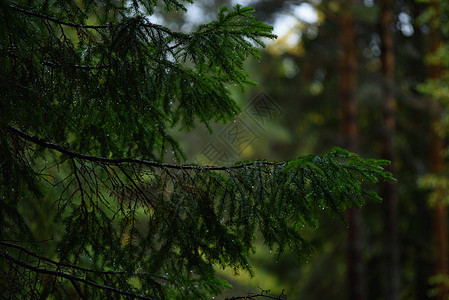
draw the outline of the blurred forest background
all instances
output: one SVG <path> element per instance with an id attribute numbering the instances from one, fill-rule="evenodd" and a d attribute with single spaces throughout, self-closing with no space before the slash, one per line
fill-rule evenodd
<path id="1" fill-rule="evenodd" d="M 381 204 L 369 204 L 361 210 L 347 212 L 347 223 L 322 215 L 321 227 L 308 233 L 316 251 L 307 263 L 298 265 L 290 254 L 277 258 L 261 245 L 252 260 L 256 277 L 252 278 L 247 274 L 233 275 L 231 271 L 221 270 L 221 276 L 235 285 L 229 296 L 269 288 L 273 295 L 287 294 L 289 299 L 448 299 L 447 192 L 449 185 L 446 168 L 449 93 L 448 68 L 449 1 L 375 0 L 237 1 L 196 1 L 186 14 L 172 16 L 164 21 L 162 15 L 152 17 L 176 29 L 187 31 L 199 24 L 214 18 L 219 7 L 239 4 L 256 7 L 256 18 L 274 25 L 278 40 L 270 41 L 260 61 L 248 61 L 248 71 L 260 85 L 243 93 L 236 88 L 234 95 L 243 111 L 232 125 L 216 124 L 213 134 L 200 127 L 188 135 L 180 136 L 190 162 L 223 164 L 229 161 L 252 159 L 287 160 L 306 153 L 324 153 L 337 144 L 366 157 L 385 158 L 393 161 L 390 169 L 398 179 L 397 185 L 385 185 L 379 190 L 385 201 Z"/>

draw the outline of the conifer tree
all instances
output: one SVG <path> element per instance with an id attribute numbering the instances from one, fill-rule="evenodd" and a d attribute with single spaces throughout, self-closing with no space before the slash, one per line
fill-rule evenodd
<path id="1" fill-rule="evenodd" d="M 300 260 L 310 255 L 311 247 L 300 231 L 306 226 L 318 227 L 317 216 L 324 211 L 340 216 L 350 207 L 359 207 L 367 200 L 380 201 L 378 195 L 366 189 L 366 183 L 395 180 L 383 168 L 387 161 L 362 158 L 337 147 L 327 154 L 302 156 L 287 162 L 248 161 L 226 166 L 183 165 L 184 154 L 170 133 L 172 129 L 190 130 L 199 122 L 207 125 L 212 121 L 228 122 L 234 119 L 239 110 L 229 91 L 229 85 L 245 86 L 252 83 L 243 69 L 245 58 L 257 57 L 264 38 L 274 38 L 271 27 L 253 18 L 253 9 L 236 6 L 232 9 L 221 8 L 215 21 L 200 26 L 191 33 L 176 32 L 147 19 L 161 4 L 167 13 L 185 10 L 184 1 L 172 0 L 96 1 L 0 1 L 0 287 L 4 296 L 12 298 L 73 298 L 207 299 L 230 286 L 215 275 L 215 267 L 230 267 L 237 271 L 252 272 L 248 262 L 257 235 L 280 256 L 287 248 L 293 250 Z M 173 153 L 177 160 L 176 164 L 165 163 L 166 152 Z"/>

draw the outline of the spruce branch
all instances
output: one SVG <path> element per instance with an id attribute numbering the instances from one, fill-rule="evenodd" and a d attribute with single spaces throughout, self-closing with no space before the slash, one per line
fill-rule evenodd
<path id="1" fill-rule="evenodd" d="M 277 255 L 282 254 L 287 246 L 297 253 L 300 260 L 311 254 L 311 246 L 302 236 L 301 229 L 305 226 L 317 226 L 316 215 L 325 208 L 341 216 L 343 211 L 352 206 L 359 206 L 368 198 L 380 200 L 376 194 L 371 194 L 362 187 L 361 181 L 375 182 L 379 180 L 394 181 L 390 173 L 384 171 L 383 166 L 387 161 L 362 159 L 357 155 L 338 148 L 323 156 L 309 155 L 287 162 L 251 162 L 230 166 L 216 166 L 174 165 L 131 158 L 115 159 L 86 155 L 28 134 L 9 125 L 6 129 L 15 143 L 20 144 L 19 140 L 59 152 L 69 157 L 65 161 L 72 166 L 72 179 L 63 189 L 74 192 L 62 203 L 63 208 L 70 202 L 75 212 L 66 219 L 66 234 L 61 245 L 61 253 L 71 253 L 77 258 L 83 250 L 84 245 L 95 243 L 96 238 L 86 232 L 95 228 L 107 237 L 115 236 L 114 229 L 98 224 L 100 215 L 109 225 L 116 214 L 120 213 L 123 220 L 116 240 L 104 240 L 102 246 L 115 247 L 117 242 L 127 237 L 125 248 L 118 251 L 126 251 L 131 254 L 129 261 L 138 261 L 146 258 L 133 255 L 127 248 L 133 249 L 138 242 L 135 237 L 146 239 L 144 249 L 162 260 L 160 266 L 152 268 L 150 273 L 157 273 L 166 268 L 169 260 L 178 259 L 177 251 L 166 253 L 171 249 L 182 249 L 182 254 L 190 258 L 186 261 L 177 261 L 182 273 L 185 268 L 195 268 L 196 272 L 208 274 L 211 263 L 218 263 L 251 272 L 247 259 L 251 251 L 257 225 L 268 247 L 277 246 Z M 139 208 L 143 208 L 154 229 L 146 238 L 136 231 L 136 216 Z M 80 235 L 87 238 L 74 249 L 72 240 Z M 106 190 L 118 200 L 116 204 L 109 204 Z M 114 210 L 112 219 L 103 214 L 102 209 Z M 154 236 L 164 236 L 160 246 L 155 246 Z M 179 235 L 180 231 L 189 233 L 188 238 Z M 79 191 L 81 199 L 75 199 L 73 194 Z M 104 204 L 100 207 L 95 196 Z M 91 211 L 88 217 L 86 203 Z M 95 171 L 99 166 L 104 172 Z M 188 216 L 197 216 L 194 220 Z"/>

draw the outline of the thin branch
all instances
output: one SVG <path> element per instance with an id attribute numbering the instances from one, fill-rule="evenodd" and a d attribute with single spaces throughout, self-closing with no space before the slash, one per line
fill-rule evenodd
<path id="1" fill-rule="evenodd" d="M 270 290 L 265 290 L 261 288 L 260 287 L 258 288 L 262 290 L 261 291 L 259 294 L 255 294 L 248 292 L 249 293 L 245 296 L 241 296 L 229 298 L 226 298 L 226 300 L 230 300 L 247 299 L 255 299 L 260 297 L 272 299 L 285 300 L 287 297 L 288 296 L 284 294 L 284 288 L 279 296 L 274 296 L 266 294 L 270 292 Z"/>
<path id="2" fill-rule="evenodd" d="M 129 179 L 132 184 L 140 193 L 145 199 L 149 205 L 153 208 L 155 212 L 158 212 L 157 208 L 155 206 L 151 200 L 151 199 L 148 198 L 145 193 L 137 184 L 125 170 L 119 165 L 117 165 L 125 176 Z M 166 219 L 164 217 L 164 220 L 167 224 L 169 227 L 170 225 Z"/>
<path id="3" fill-rule="evenodd" d="M 257 164 L 268 166 L 279 166 L 286 165 L 288 162 L 273 162 L 257 161 L 235 165 L 225 166 L 213 166 L 205 165 L 207 166 L 189 165 L 181 165 L 162 163 L 140 159 L 134 158 L 128 158 L 114 159 L 83 154 L 78 153 L 63 146 L 45 141 L 35 136 L 32 136 L 12 126 L 8 126 L 6 129 L 15 135 L 35 144 L 47 148 L 55 150 L 70 157 L 93 162 L 97 163 L 110 164 L 116 165 L 126 163 L 132 163 L 144 165 L 157 168 L 183 170 L 204 170 L 213 171 L 235 169 L 239 169 L 253 166 Z"/>
<path id="4" fill-rule="evenodd" d="M 18 243 L 36 243 L 33 241 L 29 241 L 13 240 L 2 240 L 4 241 L 0 241 L 0 244 L 8 244 L 9 242 Z M 41 243 L 48 242 L 54 240 L 54 236 L 51 236 L 53 237 L 44 240 L 40 240 L 36 242 Z M 15 244 L 11 244 L 9 245 L 13 245 Z M 18 247 L 20 247 L 19 245 Z"/>
<path id="5" fill-rule="evenodd" d="M 241 296 L 229 298 L 226 298 L 226 300 L 232 300 L 249 299 L 266 298 L 271 299 L 284 300 L 287 298 L 280 296 L 275 296 L 264 294 L 260 293 L 262 294 L 249 294 L 245 296 Z"/>
<path id="6" fill-rule="evenodd" d="M 72 157 L 73 169 L 76 180 L 77 181 L 81 196 L 82 204 L 83 202 L 83 207 L 85 207 L 85 200 L 84 191 L 79 175 L 78 177 L 77 167 L 74 159 Z"/>
<path id="7" fill-rule="evenodd" d="M 102 29 L 111 27 L 111 25 L 86 25 L 75 23 L 59 20 L 55 18 L 36 12 L 28 10 L 11 5 L 9 5 L 10 8 L 22 13 L 32 16 L 47 20 L 61 25 L 65 25 L 71 27 L 77 28 L 96 29 Z"/>
<path id="8" fill-rule="evenodd" d="M 15 10 L 21 13 L 36 17 L 58 24 L 80 29 L 105 29 L 117 26 L 116 24 L 94 25 L 89 25 L 70 22 L 65 21 L 54 18 L 34 11 L 24 9 L 13 5 L 9 5 L 10 8 Z M 190 39 L 191 36 L 181 33 L 174 32 L 162 26 L 155 24 L 151 23 L 147 21 L 147 23 L 141 24 L 139 25 L 143 27 L 148 27 L 156 29 L 178 38 L 183 38 Z"/>
<path id="9" fill-rule="evenodd" d="M 69 279 L 76 291 L 80 297 L 80 298 L 84 300 L 87 299 L 83 294 L 79 286 L 76 282 L 75 280 L 71 279 Z"/>
<path id="10" fill-rule="evenodd" d="M 154 300 L 153 298 L 146 297 L 129 292 L 119 290 L 109 286 L 99 284 L 95 282 L 79 277 L 61 272 L 52 270 L 44 269 L 33 266 L 15 258 L 4 252 L 0 250 L 0 256 L 2 256 L 6 259 L 15 264 L 25 268 L 36 273 L 40 273 L 63 278 L 73 281 L 81 282 L 85 284 L 96 288 L 106 290 L 118 294 L 139 299 Z"/>
<path id="11" fill-rule="evenodd" d="M 79 69 L 86 69 L 90 70 L 101 69 L 105 69 L 110 68 L 113 66 L 111 65 L 99 65 L 95 66 L 85 65 L 76 65 L 76 64 L 72 67 Z M 57 67 L 61 65 L 48 61 L 46 61 L 42 63 L 42 65 L 52 67 Z"/>
<path id="12" fill-rule="evenodd" d="M 0 241 L 0 245 L 15 248 L 27 254 L 36 258 L 41 261 L 44 261 L 51 264 L 55 265 L 55 266 L 68 268 L 75 269 L 80 271 L 93 273 L 105 275 L 117 275 L 127 273 L 124 271 L 101 271 L 89 269 L 73 265 L 57 262 L 50 259 L 49 258 L 38 255 L 18 245 L 3 241 Z"/>
<path id="13" fill-rule="evenodd" d="M 92 273 L 102 275 L 122 275 L 128 273 L 125 271 L 102 271 L 85 268 L 79 266 L 58 262 L 37 254 L 28 250 L 27 249 L 16 244 L 13 244 L 8 241 L 0 241 L 0 245 L 8 247 L 15 248 L 28 255 L 38 259 L 39 261 L 43 261 L 47 263 L 52 264 L 60 268 L 68 268 L 76 270 L 83 272 Z M 144 272 L 136 272 L 135 275 L 141 277 L 150 277 L 164 280 L 173 284 L 176 282 L 171 281 L 167 276 L 151 274 Z M 54 239 L 53 238 L 45 240 L 38 242 L 44 242 Z M 22 242 L 21 240 L 16 242 Z"/>

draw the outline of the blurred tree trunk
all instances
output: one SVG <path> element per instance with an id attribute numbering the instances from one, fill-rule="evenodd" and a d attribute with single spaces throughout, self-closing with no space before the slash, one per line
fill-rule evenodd
<path id="1" fill-rule="evenodd" d="M 391 165 L 386 168 L 394 174 L 396 173 L 395 166 L 394 147 L 393 142 L 396 128 L 395 115 L 396 102 L 394 95 L 394 35 L 392 26 L 394 25 L 393 0 L 380 0 L 381 10 L 381 35 L 382 47 L 381 51 L 382 73 L 384 78 L 382 127 L 383 131 L 382 144 L 382 157 L 391 161 Z M 398 300 L 400 296 L 399 246 L 398 233 L 398 202 L 396 184 L 382 184 L 382 191 L 384 218 L 384 243 L 385 267 L 385 299 L 390 300 Z"/>
<path id="2" fill-rule="evenodd" d="M 345 3 L 347 7 L 342 7 L 342 12 L 340 18 L 340 42 L 341 46 L 340 61 L 340 71 L 339 92 L 341 111 L 341 127 L 343 139 L 343 146 L 350 151 L 354 152 L 358 152 L 359 148 L 358 127 L 358 108 L 357 101 L 355 96 L 357 87 L 357 58 L 355 28 L 355 22 L 352 13 L 353 0 L 349 0 Z M 350 300 L 357 299 L 364 299 L 364 285 L 362 249 L 361 227 L 362 217 L 360 209 L 350 209 L 347 213 L 347 217 L 349 224 L 348 233 L 347 276 L 349 291 L 348 295 Z"/>
<path id="3" fill-rule="evenodd" d="M 440 196 L 440 198 L 432 209 L 432 216 L 434 237 L 434 243 L 435 273 L 448 276 L 448 260 L 447 215 L 447 210 Z M 441 133 L 441 104 L 436 101 L 432 101 L 431 108 L 431 118 L 430 161 L 430 166 L 432 173 L 438 175 L 443 173 L 445 168 L 445 162 L 444 153 L 445 149 L 444 140 Z M 437 52 L 440 46 L 441 41 L 440 34 L 440 0 L 433 0 L 430 4 L 434 14 L 433 20 L 430 25 L 431 27 L 429 45 L 429 50 L 431 54 Z M 429 71 L 431 80 L 438 81 L 441 77 L 442 67 L 440 63 L 431 63 Z M 447 299 L 448 294 L 448 288 L 444 283 L 440 283 L 437 287 L 439 291 L 437 299 L 440 300 Z"/>

